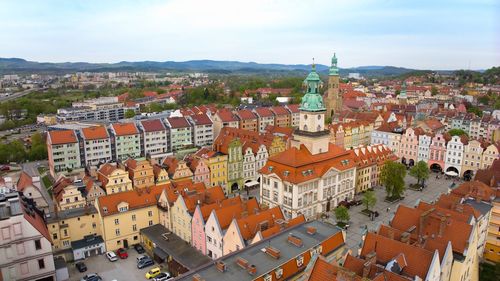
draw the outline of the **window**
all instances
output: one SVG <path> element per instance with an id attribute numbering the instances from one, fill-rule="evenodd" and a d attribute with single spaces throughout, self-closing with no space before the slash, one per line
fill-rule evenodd
<path id="1" fill-rule="evenodd" d="M 279 268 L 275 270 L 275 274 L 277 279 L 280 279 L 283 275 L 283 269 L 281 268 Z"/>
<path id="2" fill-rule="evenodd" d="M 57 236 L 58 238 L 57 234 L 58 233 L 53 233 L 53 240 L 57 240 Z"/>
<path id="3" fill-rule="evenodd" d="M 133 227 L 133 231 L 137 231 L 137 227 L 134 223 Z"/>
<path id="4" fill-rule="evenodd" d="M 29 273 L 29 269 L 28 264 L 27 262 L 24 262 L 20 264 L 21 270 L 21 275 L 24 275 Z"/>
<path id="5" fill-rule="evenodd" d="M 37 250 L 41 250 L 42 248 L 41 242 L 40 239 L 34 241 L 35 243 L 35 249 Z"/>
<path id="6" fill-rule="evenodd" d="M 118 236 L 120 235 L 120 229 L 115 229 L 115 233 L 117 237 Z"/>
<path id="7" fill-rule="evenodd" d="M 18 255 L 22 255 L 25 254 L 25 250 L 24 243 L 21 242 L 21 243 L 16 244 L 17 252 Z"/>
<path id="8" fill-rule="evenodd" d="M 153 221 L 151 219 L 149 222 L 149 226 L 152 226 L 153 225 Z"/>
<path id="9" fill-rule="evenodd" d="M 69 247 L 70 243 L 70 241 L 69 240 L 65 240 L 64 242 L 63 240 L 63 246 L 65 247 Z"/>
<path id="10" fill-rule="evenodd" d="M 136 214 L 132 215 L 132 221 L 136 221 L 136 215 L 134 215 Z"/>
<path id="11" fill-rule="evenodd" d="M 44 259 L 39 259 L 38 262 L 39 269 L 44 269 L 45 267 Z"/>
<path id="12" fill-rule="evenodd" d="M 115 219 L 114 221 L 115 225 L 119 225 L 119 219 Z"/>
<path id="13" fill-rule="evenodd" d="M 148 216 L 151 217 L 153 216 L 153 212 L 152 211 L 148 211 Z"/>

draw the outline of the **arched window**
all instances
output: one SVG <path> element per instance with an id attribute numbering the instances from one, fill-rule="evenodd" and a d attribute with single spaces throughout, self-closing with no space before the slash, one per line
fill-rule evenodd
<path id="1" fill-rule="evenodd" d="M 307 131 L 308 127 L 307 129 L 307 125 L 304 125 L 304 129 L 302 130 Z"/>

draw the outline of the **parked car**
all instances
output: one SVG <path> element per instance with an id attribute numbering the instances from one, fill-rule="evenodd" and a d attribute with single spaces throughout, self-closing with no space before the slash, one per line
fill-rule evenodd
<path id="1" fill-rule="evenodd" d="M 151 259 L 149 256 L 145 255 L 140 255 L 136 257 L 137 262 L 139 262 L 144 259 Z"/>
<path id="2" fill-rule="evenodd" d="M 163 277 L 161 278 L 156 278 L 153 280 L 158 281 L 169 281 L 174 279 L 174 277 Z"/>
<path id="3" fill-rule="evenodd" d="M 117 255 L 113 252 L 112 251 L 108 251 L 107 253 L 106 251 L 106 257 L 107 257 L 109 261 L 113 262 L 118 260 L 118 259 Z"/>
<path id="4" fill-rule="evenodd" d="M 141 246 L 143 245 L 137 244 L 136 245 L 135 243 L 134 248 L 137 252 L 138 254 L 142 254 L 145 253 L 145 249 Z"/>
<path id="5" fill-rule="evenodd" d="M 348 210 L 350 207 L 350 206 L 349 202 L 348 202 L 344 200 L 344 201 L 339 202 L 338 206 L 339 204 L 339 206 L 343 206 L 347 208 Z"/>
<path id="6" fill-rule="evenodd" d="M 352 206 L 358 206 L 362 204 L 362 201 L 360 200 L 353 200 L 348 203 Z"/>
<path id="7" fill-rule="evenodd" d="M 160 268 L 158 267 L 154 267 L 156 268 L 153 268 L 145 274 L 145 278 L 148 279 L 154 278 L 160 274 L 161 272 Z"/>
<path id="8" fill-rule="evenodd" d="M 123 248 L 119 248 L 116 252 L 116 253 L 121 259 L 125 259 L 128 258 L 128 255 L 127 251 Z"/>
<path id="9" fill-rule="evenodd" d="M 9 171 L 10 169 L 11 168 L 7 165 L 3 165 L 1 166 L 0 167 L 0 171 Z"/>
<path id="10" fill-rule="evenodd" d="M 77 262 L 75 265 L 79 272 L 83 272 L 87 271 L 87 268 L 84 262 Z"/>
<path id="11" fill-rule="evenodd" d="M 82 281 L 102 281 L 102 278 L 96 273 L 90 273 L 92 274 L 88 274 L 84 276 L 81 280 Z"/>
<path id="12" fill-rule="evenodd" d="M 162 272 L 156 276 L 153 280 L 154 281 L 163 281 L 167 280 L 171 277 L 169 273 L 167 272 Z"/>
<path id="13" fill-rule="evenodd" d="M 150 266 L 154 265 L 154 261 L 150 258 L 148 257 L 143 259 L 142 259 L 137 263 L 137 267 L 140 269 Z"/>

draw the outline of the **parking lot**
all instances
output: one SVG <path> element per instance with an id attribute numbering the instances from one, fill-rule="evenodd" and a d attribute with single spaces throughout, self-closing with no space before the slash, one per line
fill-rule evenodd
<path id="1" fill-rule="evenodd" d="M 133 249 L 129 249 L 128 252 L 129 257 L 126 259 L 118 259 L 118 261 L 112 262 L 107 259 L 105 255 L 96 256 L 88 258 L 84 261 L 87 267 L 87 271 L 83 273 L 78 272 L 74 264 L 68 264 L 69 273 L 71 281 L 79 280 L 88 273 L 97 273 L 102 277 L 104 281 L 109 281 L 114 280 L 121 281 L 146 280 L 145 275 L 150 269 L 159 265 L 155 263 L 155 265 L 147 267 L 143 269 L 138 269 L 136 259 L 139 254 Z"/>
<path id="2" fill-rule="evenodd" d="M 385 187 L 375 187 L 375 191 L 377 202 L 372 211 L 378 211 L 380 215 L 372 221 L 368 217 L 360 212 L 366 207 L 362 205 L 350 207 L 349 212 L 350 217 L 349 226 L 346 232 L 346 243 L 348 248 L 352 250 L 355 256 L 362 245 L 362 236 L 368 226 L 368 231 L 377 231 L 380 224 L 388 224 L 392 218 L 399 204 L 403 204 L 409 206 L 414 206 L 418 200 L 429 202 L 436 200 L 442 193 L 447 193 L 450 186 L 454 180 L 448 180 L 443 177 L 436 179 L 436 173 L 431 173 L 429 178 L 426 182 L 426 188 L 422 191 L 415 191 L 407 188 L 405 192 L 405 198 L 399 202 L 389 203 L 384 201 L 386 194 Z M 407 175 L 405 179 L 406 186 L 416 183 L 416 179 Z M 335 224 L 335 217 L 332 211 L 329 219 Z M 359 195 L 355 198 L 361 200 L 362 195 Z M 457 179 L 456 184 L 460 184 Z"/>

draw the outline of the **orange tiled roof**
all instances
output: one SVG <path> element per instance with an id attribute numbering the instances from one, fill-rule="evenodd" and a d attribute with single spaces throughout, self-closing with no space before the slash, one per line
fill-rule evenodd
<path id="1" fill-rule="evenodd" d="M 94 127 L 83 128 L 82 130 L 82 133 L 84 137 L 84 139 L 88 140 L 103 139 L 108 138 L 109 136 L 107 131 L 105 127 L 103 126 L 96 126 Z"/>
<path id="2" fill-rule="evenodd" d="M 78 141 L 76 136 L 73 130 L 58 130 L 54 131 L 49 131 L 48 133 L 52 144 L 54 145 L 70 143 L 77 143 Z"/>
<path id="3" fill-rule="evenodd" d="M 98 197 L 98 205 L 100 213 L 103 217 L 112 215 L 118 213 L 117 205 L 122 202 L 127 202 L 129 205 L 129 210 L 139 209 L 151 206 L 156 205 L 159 197 L 164 188 L 163 184 L 162 186 L 155 186 L 151 188 L 147 191 L 139 192 L 134 190 L 116 193 L 104 196 Z"/>
<path id="4" fill-rule="evenodd" d="M 122 136 L 138 134 L 139 133 L 135 123 L 115 123 L 113 124 L 112 125 L 113 129 L 115 132 L 116 136 Z"/>
<path id="5" fill-rule="evenodd" d="M 32 178 L 26 171 L 22 171 L 19 178 L 17 182 L 17 190 L 23 192 L 26 187 L 30 186 L 34 186 L 33 183 Z"/>
<path id="6" fill-rule="evenodd" d="M 452 194 L 466 198 L 468 197 L 477 198 L 484 201 L 490 202 L 496 198 L 495 190 L 484 183 L 480 181 L 474 180 L 475 181 L 464 182 L 458 187 L 452 190 Z"/>
<path id="7" fill-rule="evenodd" d="M 293 147 L 288 149 L 281 153 L 270 158 L 264 167 L 259 171 L 264 174 L 275 174 L 283 180 L 293 183 L 299 183 L 316 178 L 321 176 L 332 168 L 343 171 L 355 167 L 356 164 L 352 155 L 347 151 L 340 147 L 330 143 L 328 152 L 312 155 L 306 147 L 301 145 L 300 149 Z"/>
<path id="8" fill-rule="evenodd" d="M 255 235 L 259 230 L 258 225 L 263 222 L 267 222 L 269 227 L 273 227 L 276 219 L 284 219 L 284 217 L 280 207 L 277 206 L 266 210 L 259 213 L 238 219 L 237 222 L 239 229 L 240 233 L 244 240 L 248 240 L 253 239 Z"/>
<path id="9" fill-rule="evenodd" d="M 250 120 L 257 119 L 257 117 L 252 111 L 245 109 L 241 109 L 243 110 L 236 111 L 236 113 L 240 118 L 242 120 Z"/>
<path id="10" fill-rule="evenodd" d="M 368 232 L 365 238 L 361 252 L 361 257 L 366 257 L 369 253 L 374 252 L 376 253 L 376 259 L 378 264 L 386 264 L 401 254 L 405 255 L 407 266 L 403 268 L 402 273 L 411 277 L 418 276 L 424 280 L 426 277 L 433 258 L 433 252 L 424 249 L 419 247 L 400 242 L 401 241 L 392 240 L 386 237 L 374 233 Z"/>

